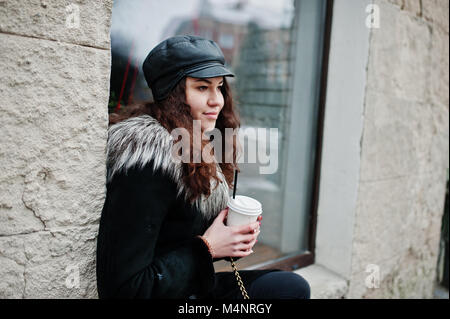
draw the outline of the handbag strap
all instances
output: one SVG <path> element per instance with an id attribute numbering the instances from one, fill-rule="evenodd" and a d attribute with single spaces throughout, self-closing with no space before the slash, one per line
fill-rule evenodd
<path id="1" fill-rule="evenodd" d="M 231 265 L 233 270 L 239 287 L 244 298 L 245 299 L 249 299 L 249 297 L 247 293 L 243 283 L 236 266 L 232 257 L 228 257 L 230 258 Z M 197 237 L 201 239 L 204 242 L 208 249 L 208 250 L 212 257 L 213 256 L 213 252 L 212 248 L 207 240 L 202 236 L 198 235 Z"/>
<path id="2" fill-rule="evenodd" d="M 249 299 L 249 297 L 243 283 L 232 257 L 228 257 L 230 258 L 231 265 L 235 275 L 237 282 L 242 294 L 244 299 Z"/>

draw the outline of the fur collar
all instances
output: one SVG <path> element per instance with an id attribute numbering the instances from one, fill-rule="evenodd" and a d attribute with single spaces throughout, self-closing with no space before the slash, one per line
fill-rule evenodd
<path id="1" fill-rule="evenodd" d="M 169 132 L 155 119 L 147 114 L 139 117 L 133 117 L 111 126 L 108 132 L 107 155 L 107 184 L 111 181 L 114 175 L 120 171 L 126 171 L 130 168 L 136 166 L 141 168 L 153 160 L 153 170 L 160 169 L 170 177 L 177 185 L 177 196 L 184 196 L 184 200 L 187 201 L 189 190 L 182 180 L 182 163 L 175 163 L 171 158 L 171 150 L 173 139 Z M 229 196 L 229 187 L 219 165 L 217 164 L 218 177 L 223 181 L 214 191 L 215 184 L 215 180 L 211 179 L 211 194 L 207 199 L 203 194 L 192 204 L 208 219 L 214 218 L 220 211 L 226 208 Z"/>

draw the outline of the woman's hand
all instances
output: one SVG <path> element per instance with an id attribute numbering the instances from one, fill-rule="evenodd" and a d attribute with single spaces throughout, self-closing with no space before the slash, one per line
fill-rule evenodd
<path id="1" fill-rule="evenodd" d="M 212 255 L 213 258 L 229 257 L 244 257 L 249 255 L 253 252 L 252 248 L 256 242 L 260 231 L 260 217 L 258 217 L 258 221 L 248 224 L 239 226 L 226 226 L 224 222 L 228 213 L 228 208 L 221 211 L 212 224 L 206 231 L 203 236 L 208 242 L 213 250 Z"/>

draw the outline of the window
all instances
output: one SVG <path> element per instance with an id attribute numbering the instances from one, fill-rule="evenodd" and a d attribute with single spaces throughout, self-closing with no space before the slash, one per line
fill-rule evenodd
<path id="1" fill-rule="evenodd" d="M 219 38 L 218 43 L 221 48 L 228 49 L 232 49 L 234 45 L 234 39 L 233 35 L 229 34 L 220 34 Z"/>
<path id="2" fill-rule="evenodd" d="M 266 267 L 270 262 L 286 259 L 301 260 L 301 256 L 309 256 L 308 263 L 312 262 L 314 226 L 311 222 L 314 212 L 314 199 L 317 193 L 316 175 L 320 154 L 320 119 L 323 48 L 329 1 L 289 0 L 272 1 L 252 0 L 170 0 L 166 1 L 146 0 L 133 1 L 133 5 L 123 0 L 115 0 L 114 5 L 111 33 L 112 57 L 110 112 L 136 101 L 152 99 L 140 69 L 145 56 L 157 43 L 170 36 L 184 34 L 198 35 L 216 41 L 223 51 L 227 66 L 236 74 L 236 78 L 227 78 L 231 86 L 241 118 L 241 142 L 245 145 L 246 156 L 250 156 L 255 145 L 263 146 L 266 155 L 265 162 L 257 156 L 256 163 L 241 163 L 236 194 L 253 196 L 263 204 L 262 230 L 252 255 L 238 261 L 239 268 Z M 230 270 L 229 263 L 219 262 L 215 264 L 216 270 Z M 278 133 L 270 134 L 270 130 L 260 135 L 257 128 L 271 128 Z M 295 266 L 289 269 L 301 266 L 302 262 L 294 262 Z M 261 174 L 264 169 L 272 171 L 268 174 Z"/>

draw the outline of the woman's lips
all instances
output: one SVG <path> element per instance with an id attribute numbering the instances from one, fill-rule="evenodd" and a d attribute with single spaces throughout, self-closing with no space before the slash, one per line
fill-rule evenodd
<path id="1" fill-rule="evenodd" d="M 207 118 L 212 119 L 217 119 L 217 115 L 218 113 L 213 112 L 209 112 L 207 113 L 203 113 Z"/>

